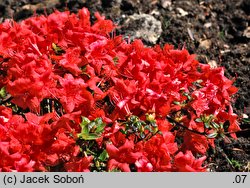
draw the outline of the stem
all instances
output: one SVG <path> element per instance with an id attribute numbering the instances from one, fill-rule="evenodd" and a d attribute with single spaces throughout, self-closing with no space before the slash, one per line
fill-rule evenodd
<path id="1" fill-rule="evenodd" d="M 201 132 L 194 130 L 192 130 L 188 128 L 180 123 L 176 121 L 172 118 L 169 116 L 166 117 L 166 118 L 169 122 L 174 123 L 179 126 L 185 129 L 186 130 L 191 132 L 197 134 L 201 135 L 206 136 L 206 133 L 205 132 Z"/>

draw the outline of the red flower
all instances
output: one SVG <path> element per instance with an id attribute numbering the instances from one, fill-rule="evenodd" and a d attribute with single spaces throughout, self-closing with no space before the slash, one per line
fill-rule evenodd
<path id="1" fill-rule="evenodd" d="M 232 106 L 230 104 L 229 109 L 229 111 L 228 112 L 222 111 L 219 112 L 218 116 L 217 116 L 220 122 L 224 122 L 228 120 L 230 124 L 228 128 L 228 132 L 233 132 L 230 134 L 233 138 L 237 138 L 235 133 L 240 130 L 241 130 L 239 126 L 239 123 L 237 119 L 237 115 L 234 113 L 233 112 Z"/>
<path id="2" fill-rule="evenodd" d="M 85 157 L 80 159 L 75 158 L 71 161 L 66 163 L 64 166 L 67 172 L 88 172 L 90 171 L 89 168 L 93 159 L 93 156 L 87 156 L 89 157 Z"/>
<path id="3" fill-rule="evenodd" d="M 186 132 L 184 135 L 184 139 L 183 150 L 190 150 L 195 153 L 205 154 L 209 146 L 209 144 L 208 140 L 205 136 L 196 134 L 197 133 Z"/>
<path id="4" fill-rule="evenodd" d="M 59 65 L 63 66 L 66 70 L 70 71 L 73 75 L 77 76 L 82 73 L 81 69 L 80 69 L 84 64 L 80 56 L 81 49 L 76 47 L 77 48 L 69 48 L 67 49 L 65 54 L 64 54 L 59 62 Z"/>
<path id="5" fill-rule="evenodd" d="M 28 156 L 24 157 L 20 160 L 15 162 L 14 164 L 15 168 L 18 172 L 31 172 L 33 171 L 33 167 L 35 163 L 35 161 L 30 160 Z"/>
<path id="6" fill-rule="evenodd" d="M 92 30 L 99 33 L 100 34 L 107 35 L 109 33 L 115 28 L 113 22 L 110 20 L 105 20 L 105 17 L 101 16 L 97 11 L 95 14 L 96 19 L 97 17 L 97 22 L 92 26 Z"/>
<path id="7" fill-rule="evenodd" d="M 135 166 L 136 166 L 138 172 L 152 172 L 153 170 L 153 166 L 146 158 L 142 158 L 140 159 L 135 162 Z"/>
<path id="8" fill-rule="evenodd" d="M 126 140 L 124 144 L 118 148 L 116 147 L 112 144 L 108 144 L 106 145 L 106 149 L 110 158 L 109 162 L 108 163 L 108 170 L 111 171 L 115 168 L 119 168 L 122 167 L 122 169 L 120 170 L 130 171 L 129 166 L 129 164 L 134 164 L 136 160 L 140 158 L 143 155 L 139 152 L 135 152 L 134 149 L 134 145 L 133 141 Z"/>
<path id="9" fill-rule="evenodd" d="M 176 171 L 183 172 L 204 172 L 206 171 L 206 167 L 202 167 L 202 163 L 204 162 L 206 158 L 205 156 L 198 159 L 197 158 L 196 160 L 191 151 L 186 151 L 186 153 L 185 154 L 181 152 L 180 152 L 175 156 L 174 163 L 176 170 Z"/>
<path id="10" fill-rule="evenodd" d="M 200 116 L 204 111 L 209 109 L 208 104 L 208 100 L 205 96 L 205 94 L 199 91 L 196 91 L 192 93 L 193 100 L 194 100 L 191 104 L 191 105 L 196 112 L 197 116 L 200 117 Z"/>
<path id="11" fill-rule="evenodd" d="M 64 78 L 60 78 L 60 84 L 63 88 L 56 90 L 56 95 L 60 100 L 60 101 L 63 106 L 63 107 L 67 113 L 72 113 L 70 112 L 81 110 L 87 115 L 90 110 L 94 107 L 94 101 L 93 97 L 90 92 L 85 89 L 87 85 L 84 81 L 84 80 L 80 78 L 76 79 L 70 74 L 65 74 Z"/>
<path id="12" fill-rule="evenodd" d="M 143 151 L 144 149 L 145 154 L 144 154 L 153 166 L 154 171 L 172 171 L 171 156 L 178 150 L 176 142 L 175 144 L 174 141 L 174 136 L 169 132 L 165 132 L 163 136 L 161 135 L 157 135 L 153 136 L 150 140 L 146 142 Z"/>

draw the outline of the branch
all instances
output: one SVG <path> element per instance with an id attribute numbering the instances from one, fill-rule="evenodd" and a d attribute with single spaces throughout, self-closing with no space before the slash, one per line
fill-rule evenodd
<path id="1" fill-rule="evenodd" d="M 201 132 L 194 130 L 188 128 L 182 124 L 176 121 L 172 118 L 169 116 L 166 117 L 166 118 L 169 122 L 174 123 L 179 126 L 185 129 L 186 130 L 191 132 L 197 134 L 201 135 L 206 136 L 206 133 L 205 132 Z"/>

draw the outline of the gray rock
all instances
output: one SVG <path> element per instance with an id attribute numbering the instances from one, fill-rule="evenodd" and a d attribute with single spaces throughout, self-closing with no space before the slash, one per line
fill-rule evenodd
<path id="1" fill-rule="evenodd" d="M 152 44 L 156 44 L 156 43 L 162 32 L 161 22 L 153 17 L 152 15 L 146 14 L 134 14 L 130 16 L 129 16 L 125 22 L 124 27 L 123 29 L 126 31 L 126 35 L 129 35 L 131 40 L 133 41 L 135 39 L 141 39 L 147 43 Z"/>

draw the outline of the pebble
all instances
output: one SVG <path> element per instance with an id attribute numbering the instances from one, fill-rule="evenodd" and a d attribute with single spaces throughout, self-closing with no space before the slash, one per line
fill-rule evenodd
<path id="1" fill-rule="evenodd" d="M 217 62 L 215 60 L 211 60 L 207 63 L 209 64 L 211 68 L 216 68 L 217 66 Z"/>
<path id="2" fill-rule="evenodd" d="M 172 5 L 172 0 L 161 0 L 161 6 L 165 9 L 170 6 Z"/>
<path id="3" fill-rule="evenodd" d="M 211 40 L 205 39 L 207 40 L 201 40 L 199 46 L 200 47 L 207 49 L 209 49 L 210 48 L 212 43 Z"/>
<path id="4" fill-rule="evenodd" d="M 212 26 L 212 23 L 210 22 L 206 23 L 204 25 L 205 28 L 208 28 Z"/>
<path id="5" fill-rule="evenodd" d="M 187 12 L 181 8 L 180 9 L 179 7 L 175 9 L 179 12 L 179 16 L 184 17 L 182 16 L 187 16 L 188 14 L 188 12 Z"/>
<path id="6" fill-rule="evenodd" d="M 243 35 L 244 36 L 248 38 L 250 38 L 250 27 L 248 27 L 244 30 Z"/>

